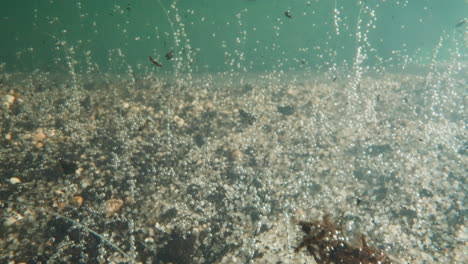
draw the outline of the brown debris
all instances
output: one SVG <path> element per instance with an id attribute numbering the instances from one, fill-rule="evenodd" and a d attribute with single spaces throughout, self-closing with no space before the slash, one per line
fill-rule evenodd
<path id="1" fill-rule="evenodd" d="M 304 221 L 300 221 L 297 223 L 305 234 L 302 241 L 295 250 L 296 253 L 305 248 L 314 258 L 318 264 L 336 264 L 340 263 L 353 264 L 389 264 L 394 263 L 391 259 L 378 249 L 368 246 L 364 235 L 361 236 L 362 246 L 354 246 L 348 243 L 346 239 L 343 235 L 342 229 L 332 222 L 330 215 L 325 215 L 322 221 L 314 221 L 310 222 Z"/>

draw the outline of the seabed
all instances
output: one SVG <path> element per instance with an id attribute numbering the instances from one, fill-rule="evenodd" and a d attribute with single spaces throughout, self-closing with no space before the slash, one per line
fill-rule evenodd
<path id="1" fill-rule="evenodd" d="M 297 220 L 320 220 L 327 213 L 340 223 L 351 244 L 363 233 L 369 245 L 381 249 L 398 263 L 467 263 L 465 193 L 467 155 L 466 116 L 464 112 L 467 96 L 465 78 L 437 79 L 415 74 L 382 74 L 357 80 L 295 75 L 253 74 L 232 78 L 225 75 L 200 74 L 189 79 L 153 76 L 122 78 L 79 76 L 71 79 L 44 73 L 29 74 L 4 74 L 0 80 L 1 115 L 0 124 L 0 211 L 2 222 L 0 229 L 0 263 L 315 263 L 306 250 L 294 253 L 304 234 L 297 225 Z"/>

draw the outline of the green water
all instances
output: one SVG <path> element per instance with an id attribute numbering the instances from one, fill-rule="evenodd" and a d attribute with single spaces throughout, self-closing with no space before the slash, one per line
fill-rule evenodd
<path id="1" fill-rule="evenodd" d="M 250 72 L 331 69 L 352 67 L 358 56 L 362 56 L 362 65 L 381 68 L 388 65 L 427 64 L 431 62 L 437 45 L 442 45 L 438 52 L 437 60 L 466 60 L 466 24 L 456 27 L 457 23 L 466 19 L 467 7 L 465 0 L 439 1 L 371 1 L 317 0 L 305 1 L 223 0 L 183 1 L 154 0 L 132 1 L 32 1 L 23 0 L 5 2 L 0 10 L 0 29 L 2 33 L 2 48 L 0 52 L 0 62 L 5 64 L 8 71 L 72 71 L 85 73 L 101 71 L 106 73 L 135 71 L 140 72 L 196 72 L 231 71 Z M 148 59 L 149 55 L 164 63 L 161 69 L 153 67 Z M 164 55 L 174 50 L 174 58 L 167 62 Z"/>

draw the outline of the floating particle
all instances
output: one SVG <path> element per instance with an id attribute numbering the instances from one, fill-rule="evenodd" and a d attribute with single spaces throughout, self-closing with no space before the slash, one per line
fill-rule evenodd
<path id="1" fill-rule="evenodd" d="M 168 51 L 170 52 L 167 52 L 165 56 L 166 60 L 171 60 L 173 58 L 174 52 L 172 51 Z"/>
<path id="2" fill-rule="evenodd" d="M 149 60 L 155 65 L 159 67 L 162 67 L 163 65 L 157 61 L 151 56 L 149 56 Z"/>
<path id="3" fill-rule="evenodd" d="M 464 19 L 462 20 L 455 25 L 456 28 L 458 28 L 462 26 L 468 22 L 468 20 L 466 19 Z"/>

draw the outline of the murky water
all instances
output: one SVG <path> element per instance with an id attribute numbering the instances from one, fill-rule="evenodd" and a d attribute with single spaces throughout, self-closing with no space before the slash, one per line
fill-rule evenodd
<path id="1" fill-rule="evenodd" d="M 304 236 L 296 221 L 317 221 L 330 214 L 350 244 L 362 249 L 361 234 L 365 235 L 368 245 L 385 254 L 395 263 L 466 263 L 465 179 L 467 160 L 466 113 L 467 84 L 466 63 L 466 3 L 456 0 L 442 7 L 435 0 L 422 4 L 380 1 L 271 1 L 156 1 L 79 1 L 72 4 L 52 1 L 22 7 L 8 3 L 3 11 L 1 29 L 9 33 L 0 57 L 0 167 L 1 261 L 20 263 L 321 263 L 306 251 L 294 253 Z"/>

